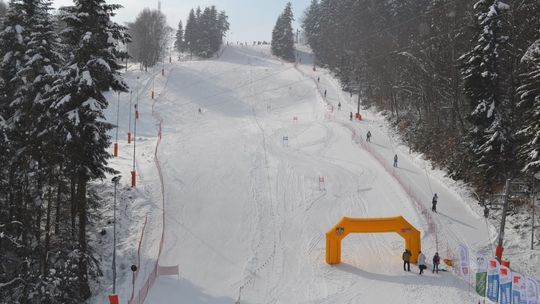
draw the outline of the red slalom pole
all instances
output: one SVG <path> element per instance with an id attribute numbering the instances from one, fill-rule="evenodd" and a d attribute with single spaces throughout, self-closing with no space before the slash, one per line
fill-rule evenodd
<path id="1" fill-rule="evenodd" d="M 131 171 L 131 187 L 136 187 L 136 171 Z"/>

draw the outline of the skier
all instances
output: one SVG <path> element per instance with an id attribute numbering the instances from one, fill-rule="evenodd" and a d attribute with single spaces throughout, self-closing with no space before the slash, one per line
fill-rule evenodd
<path id="1" fill-rule="evenodd" d="M 435 193 L 432 200 L 432 210 L 433 212 L 437 212 L 436 208 L 437 204 L 438 197 L 436 193 Z"/>
<path id="2" fill-rule="evenodd" d="M 320 82 L 320 77 L 317 77 L 317 82 Z"/>
<path id="3" fill-rule="evenodd" d="M 411 253 L 408 248 L 403 252 L 402 257 L 404 263 L 403 264 L 404 271 L 410 271 L 410 261 Z"/>
<path id="4" fill-rule="evenodd" d="M 198 108 L 198 113 L 201 114 L 202 112 L 201 108 Z"/>
<path id="5" fill-rule="evenodd" d="M 433 257 L 433 268 L 432 273 L 437 273 L 438 275 L 440 261 L 440 257 L 438 253 L 437 251 Z"/>
<path id="6" fill-rule="evenodd" d="M 423 271 L 427 268 L 426 263 L 426 258 L 424 254 L 420 251 L 419 250 L 418 262 L 418 266 L 420 270 L 419 274 L 422 275 Z"/>
<path id="7" fill-rule="evenodd" d="M 324 93 L 324 98 L 328 97 L 327 96 L 327 91 L 325 88 Z"/>
<path id="8" fill-rule="evenodd" d="M 366 142 L 370 142 L 370 140 L 371 136 L 372 136 L 370 131 L 368 131 L 366 135 Z"/>
<path id="9" fill-rule="evenodd" d="M 396 167 L 398 167 L 398 157 L 396 153 L 394 157 L 394 162 L 393 166 Z"/>
<path id="10" fill-rule="evenodd" d="M 341 104 L 342 103 L 338 102 L 338 110 L 341 110 Z"/>
<path id="11" fill-rule="evenodd" d="M 350 112 L 350 119 L 352 122 L 353 118 L 353 114 L 354 113 Z"/>
<path id="12" fill-rule="evenodd" d="M 487 204 L 484 206 L 484 210 L 483 214 L 484 212 L 484 217 L 487 218 L 488 218 L 489 214 L 489 210 Z"/>

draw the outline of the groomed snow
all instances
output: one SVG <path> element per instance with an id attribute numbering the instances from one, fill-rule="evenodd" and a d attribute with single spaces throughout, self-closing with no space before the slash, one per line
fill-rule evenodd
<path id="1" fill-rule="evenodd" d="M 240 298 L 241 303 L 463 303 L 475 303 L 476 296 L 470 286 L 449 272 L 419 276 L 415 265 L 410 273 L 403 272 L 401 258 L 404 242 L 397 234 L 350 235 L 343 243 L 342 264 L 333 267 L 325 263 L 325 233 L 343 217 L 380 217 L 401 215 L 422 231 L 422 245 L 429 261 L 437 249 L 444 258 L 454 256 L 456 243 L 463 242 L 470 248 L 472 256 L 478 250 L 488 250 L 494 231 L 441 175 L 433 173 L 422 159 L 396 143 L 382 116 L 369 111 L 362 111 L 363 121 L 349 121 L 349 113 L 356 108 L 355 99 L 340 90 L 338 83 L 324 70 L 312 71 L 311 54 L 301 51 L 302 63 L 298 67 L 272 58 L 267 47 L 227 47 L 220 58 L 204 61 L 175 62 L 166 65 L 165 77 L 156 72 L 154 112 L 153 117 L 150 93 L 153 79 L 142 73 L 139 81 L 141 118 L 138 128 L 142 145 L 137 165 L 140 176 L 138 195 L 153 200 L 144 209 L 150 216 L 145 251 L 146 273 L 156 255 L 161 232 L 159 186 L 151 148 L 155 144 L 157 119 L 163 119 L 163 137 L 158 152 L 163 172 L 165 191 L 165 236 L 160 265 L 179 265 L 180 276 L 159 277 L 145 303 L 233 303 Z M 124 273 L 120 295 L 125 299 L 130 295 L 130 277 Z M 438 215 L 429 213 L 433 192 L 439 195 Z M 122 183 L 129 183 L 129 163 L 117 161 L 126 176 Z M 373 134 L 371 144 L 362 143 L 368 130 Z M 394 154 L 399 156 L 398 169 L 391 168 Z M 136 285 L 139 289 L 146 276 L 140 273 Z M 140 213 L 131 225 L 142 225 Z M 130 85 L 135 86 L 134 74 L 128 74 Z M 320 190 L 319 177 L 325 177 L 324 189 Z M 121 125 L 127 127 L 127 117 L 122 116 Z M 342 110 L 337 109 L 337 102 L 342 102 Z M 121 149 L 133 148 L 126 143 Z M 327 99 L 320 93 L 327 90 Z"/>

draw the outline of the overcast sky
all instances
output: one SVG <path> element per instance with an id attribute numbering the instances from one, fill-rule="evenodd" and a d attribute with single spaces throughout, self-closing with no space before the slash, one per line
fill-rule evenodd
<path id="1" fill-rule="evenodd" d="M 168 24 L 176 30 L 179 20 L 182 20 L 184 26 L 190 9 L 199 6 L 203 7 L 207 6 L 214 5 L 220 10 L 224 10 L 229 17 L 229 21 L 231 25 L 230 32 L 233 41 L 261 41 L 263 40 L 270 41 L 271 37 L 271 32 L 277 18 L 284 8 L 288 0 L 161 0 L 161 7 L 167 18 Z M 108 3 L 113 3 L 120 4 L 124 7 L 117 12 L 116 21 L 120 23 L 133 21 L 138 13 L 145 7 L 153 8 L 157 8 L 158 0 L 107 0 Z M 299 22 L 305 9 L 309 6 L 310 0 L 292 0 L 294 16 L 296 20 L 293 26 L 295 29 L 299 27 Z M 55 7 L 68 5 L 72 5 L 72 0 L 53 0 Z"/>

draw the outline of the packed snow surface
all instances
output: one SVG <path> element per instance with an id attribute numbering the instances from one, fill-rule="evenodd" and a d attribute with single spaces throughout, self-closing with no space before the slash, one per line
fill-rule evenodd
<path id="1" fill-rule="evenodd" d="M 401 215 L 422 232 L 422 248 L 429 261 L 437 249 L 443 258 L 454 257 L 456 245 L 461 242 L 469 246 L 472 256 L 478 250 L 488 250 L 493 231 L 468 203 L 439 177 L 429 173 L 425 162 L 397 143 L 382 116 L 370 111 L 362 111 L 362 121 L 349 121 L 349 114 L 356 111 L 356 96 L 350 97 L 327 72 L 312 69 L 312 55 L 299 51 L 302 61 L 298 66 L 280 61 L 270 55 L 267 47 L 229 46 L 217 59 L 166 63 L 165 76 L 155 72 L 155 100 L 150 99 L 151 77 L 139 80 L 141 120 L 138 127 L 141 149 L 137 164 L 140 177 L 139 184 L 155 202 L 143 210 L 149 214 L 146 239 L 143 251 L 142 273 L 156 260 L 162 228 L 159 180 L 156 176 L 150 139 L 155 143 L 158 123 L 162 120 L 162 140 L 157 151 L 163 175 L 165 200 L 165 233 L 160 265 L 179 265 L 180 276 L 160 276 L 145 303 L 269 303 L 475 303 L 474 292 L 470 286 L 450 272 L 419 274 L 414 264 L 410 272 L 403 272 L 401 257 L 405 242 L 396 233 L 349 235 L 342 243 L 342 263 L 333 267 L 325 263 L 325 233 L 343 217 L 387 217 Z M 431 197 L 438 193 L 438 213 L 431 215 Z M 122 291 L 127 296 L 131 281 L 125 280 Z M 144 281 L 144 275 L 140 273 L 136 283 L 136 291 Z M 367 130 L 372 132 L 371 143 L 364 143 Z M 399 158 L 397 169 L 391 166 L 395 153 Z M 133 76 L 130 85 L 135 90 Z"/>

